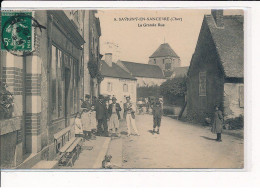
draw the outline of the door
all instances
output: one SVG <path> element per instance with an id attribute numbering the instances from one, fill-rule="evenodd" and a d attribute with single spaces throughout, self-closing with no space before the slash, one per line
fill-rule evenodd
<path id="1" fill-rule="evenodd" d="M 71 72 L 69 68 L 65 68 L 65 127 L 69 126 L 70 111 L 69 107 L 71 106 L 69 106 L 70 98 L 69 94 L 70 80 Z"/>

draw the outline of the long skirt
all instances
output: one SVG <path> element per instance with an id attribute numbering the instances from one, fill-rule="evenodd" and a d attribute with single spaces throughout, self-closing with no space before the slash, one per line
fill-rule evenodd
<path id="1" fill-rule="evenodd" d="M 91 131 L 90 124 L 90 117 L 88 112 L 83 112 L 81 116 L 82 123 L 83 127 L 83 131 Z"/>

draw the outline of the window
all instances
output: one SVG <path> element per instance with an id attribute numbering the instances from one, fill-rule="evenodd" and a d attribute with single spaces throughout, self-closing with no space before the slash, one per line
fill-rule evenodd
<path id="1" fill-rule="evenodd" d="M 163 65 L 165 63 L 165 59 L 163 59 Z"/>
<path id="2" fill-rule="evenodd" d="M 206 96 L 206 72 L 200 72 L 199 75 L 199 96 Z"/>
<path id="3" fill-rule="evenodd" d="M 166 63 L 165 66 L 165 70 L 171 70 L 171 63 Z"/>
<path id="4" fill-rule="evenodd" d="M 239 86 L 239 104 L 240 108 L 243 108 L 244 106 L 244 86 Z"/>
<path id="5" fill-rule="evenodd" d="M 156 59 L 154 59 L 154 64 L 156 64 Z"/>
<path id="6" fill-rule="evenodd" d="M 125 84 L 123 86 L 123 92 L 128 92 L 128 86 L 129 85 Z"/>
<path id="7" fill-rule="evenodd" d="M 108 82 L 107 85 L 107 91 L 110 92 L 112 91 L 112 83 Z"/>
<path id="8" fill-rule="evenodd" d="M 57 103 L 57 83 L 56 85 L 57 81 L 56 68 L 57 61 L 56 56 L 57 58 L 57 51 L 56 47 L 52 46 L 52 54 L 51 71 L 51 92 L 52 102 L 51 100 L 52 105 L 51 112 L 53 120 L 58 118 Z"/>
<path id="9" fill-rule="evenodd" d="M 78 107 L 78 103 L 77 101 L 78 97 L 78 93 L 77 88 L 78 88 L 79 76 L 78 61 L 69 55 L 65 53 L 55 46 L 52 46 L 52 50 L 51 71 L 51 116 L 52 120 L 63 118 L 65 115 L 65 81 L 64 76 L 65 70 L 65 66 L 69 66 L 70 68 L 71 75 L 70 86 L 70 104 L 71 112 L 72 114 L 77 112 Z"/>

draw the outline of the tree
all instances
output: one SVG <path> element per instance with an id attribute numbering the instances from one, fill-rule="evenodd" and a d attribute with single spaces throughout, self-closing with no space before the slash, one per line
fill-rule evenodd
<path id="1" fill-rule="evenodd" d="M 141 98 L 140 97 L 144 98 L 151 97 L 151 96 L 158 97 L 160 94 L 160 87 L 158 86 L 144 86 L 142 87 L 138 87 L 137 90 L 137 98 Z"/>
<path id="2" fill-rule="evenodd" d="M 170 79 L 164 82 L 160 87 L 160 92 L 161 94 L 164 98 L 165 102 L 171 104 L 176 105 L 180 105 L 182 106 L 185 102 L 185 97 L 187 88 L 186 83 L 187 78 L 185 77 L 180 77 L 176 78 Z"/>

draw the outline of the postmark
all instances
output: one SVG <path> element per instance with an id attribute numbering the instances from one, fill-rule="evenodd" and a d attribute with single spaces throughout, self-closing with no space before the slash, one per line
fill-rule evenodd
<path id="1" fill-rule="evenodd" d="M 2 17 L 1 15 L 2 23 L 1 29 L 2 33 L 1 50 L 5 50 L 17 56 L 26 56 L 30 55 L 34 52 L 33 43 L 33 30 L 36 28 L 45 29 L 47 28 L 41 25 L 40 25 L 38 21 L 32 17 L 32 12 L 2 12 Z"/>

